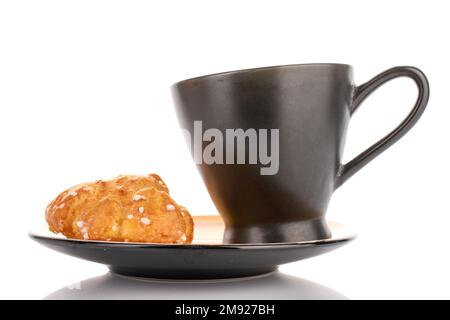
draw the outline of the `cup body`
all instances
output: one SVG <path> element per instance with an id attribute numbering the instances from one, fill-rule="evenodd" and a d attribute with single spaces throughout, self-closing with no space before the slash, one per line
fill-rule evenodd
<path id="1" fill-rule="evenodd" d="M 272 156 L 271 168 L 267 163 L 251 161 L 249 156 L 256 148 L 250 144 L 250 134 L 244 146 L 234 143 L 234 161 L 225 162 L 228 142 L 223 141 L 223 161 L 196 162 L 210 195 L 226 225 L 224 241 L 228 243 L 248 243 L 291 242 L 322 239 L 331 236 L 324 217 L 339 173 L 345 138 L 355 86 L 353 82 L 351 66 L 340 64 L 304 64 L 252 69 L 222 73 L 177 82 L 172 88 L 175 105 L 181 127 L 189 132 L 191 151 L 195 151 L 193 145 L 199 141 L 199 126 L 202 134 L 211 128 L 221 133 L 225 141 L 227 137 L 227 130 L 240 129 L 257 134 L 259 148 L 266 137 L 268 154 L 272 151 L 278 153 L 278 157 Z M 200 150 L 204 152 L 213 139 L 202 139 Z M 246 161 L 238 163 L 238 151 L 245 151 Z"/>

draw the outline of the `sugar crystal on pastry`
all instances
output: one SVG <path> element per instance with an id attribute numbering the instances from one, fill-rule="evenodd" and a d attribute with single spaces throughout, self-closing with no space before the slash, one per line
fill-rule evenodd
<path id="1" fill-rule="evenodd" d="M 144 200 L 147 199 L 143 196 L 139 194 L 135 194 L 133 197 L 134 202 L 135 201 Z"/>
<path id="2" fill-rule="evenodd" d="M 143 223 L 145 225 L 149 225 L 151 222 L 148 218 L 144 217 L 140 219 L 141 223 Z"/>

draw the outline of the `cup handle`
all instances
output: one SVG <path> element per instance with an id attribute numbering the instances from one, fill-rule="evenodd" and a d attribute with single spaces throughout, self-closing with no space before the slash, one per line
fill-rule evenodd
<path id="1" fill-rule="evenodd" d="M 355 88 L 353 99 L 353 103 L 350 110 L 350 115 L 352 115 L 363 101 L 374 91 L 382 85 L 395 78 L 402 77 L 409 77 L 415 82 L 418 88 L 418 98 L 413 108 L 406 118 L 392 131 L 387 135 L 347 163 L 340 166 L 335 185 L 336 190 L 354 174 L 376 157 L 396 142 L 408 132 L 416 123 L 424 111 L 428 101 L 429 95 L 429 84 L 426 77 L 422 71 L 414 67 L 408 66 L 400 66 L 386 70 L 369 81 Z"/>

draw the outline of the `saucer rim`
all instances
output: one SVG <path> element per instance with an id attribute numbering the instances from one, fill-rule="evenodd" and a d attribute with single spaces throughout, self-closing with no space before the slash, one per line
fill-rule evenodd
<path id="1" fill-rule="evenodd" d="M 104 246 L 128 248 L 147 248 L 182 249 L 238 249 L 242 248 L 249 249 L 253 248 L 255 249 L 260 248 L 275 247 L 279 248 L 297 246 L 309 246 L 347 242 L 354 240 L 358 236 L 350 227 L 345 224 L 339 223 L 332 221 L 328 221 L 332 234 L 331 238 L 293 242 L 256 243 L 232 243 L 228 244 L 206 243 L 177 244 L 167 243 L 155 243 L 133 242 L 106 241 L 98 240 L 90 240 L 67 238 L 62 238 L 65 236 L 57 235 L 46 235 L 42 232 L 30 230 L 27 235 L 34 240 L 49 240 L 62 243 L 69 243 L 106 247 Z M 345 235 L 333 237 L 333 229 L 338 227 L 343 228 Z"/>

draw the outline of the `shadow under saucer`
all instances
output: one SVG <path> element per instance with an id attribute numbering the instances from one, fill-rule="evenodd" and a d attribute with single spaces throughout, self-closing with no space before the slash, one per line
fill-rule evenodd
<path id="1" fill-rule="evenodd" d="M 271 273 L 252 277 L 216 280 L 164 280 L 126 277 L 110 273 L 85 280 L 57 290 L 44 298 L 50 300 L 109 299 L 178 300 L 186 299 L 191 300 L 255 300 L 259 299 L 274 300 L 312 300 L 317 299 L 321 300 L 348 299 L 343 295 L 329 288 L 314 282 L 276 271 Z"/>

